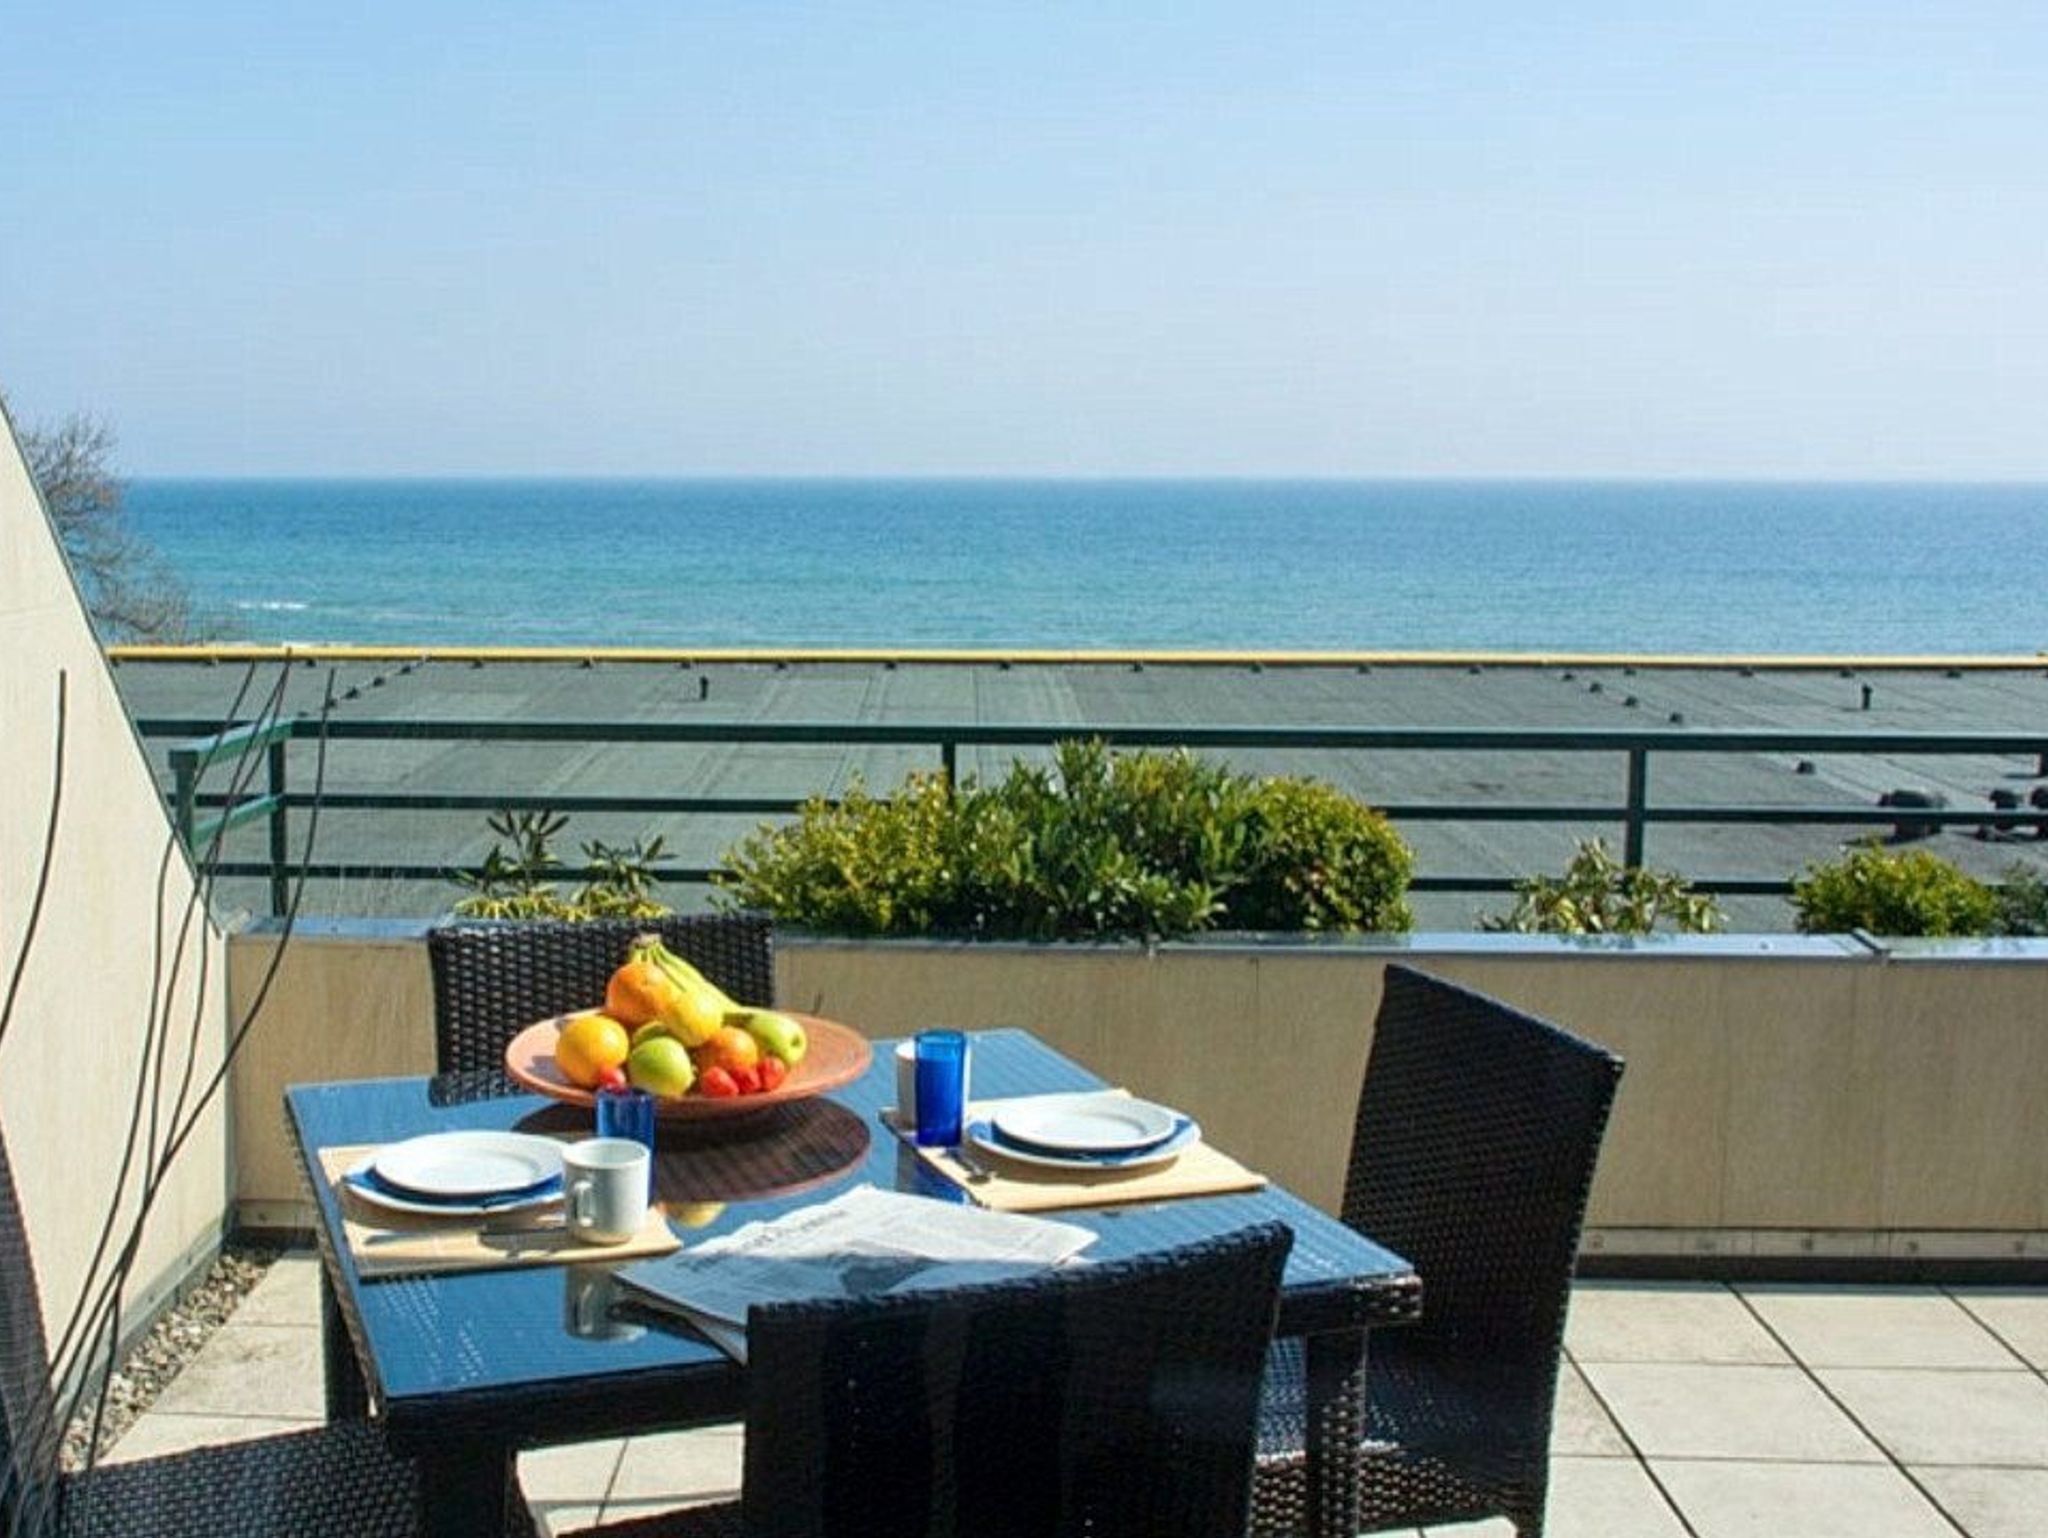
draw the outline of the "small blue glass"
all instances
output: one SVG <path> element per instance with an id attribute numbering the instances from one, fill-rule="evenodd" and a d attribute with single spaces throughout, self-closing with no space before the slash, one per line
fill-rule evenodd
<path id="1" fill-rule="evenodd" d="M 649 1196 L 653 1198 L 656 1144 L 654 1097 L 648 1092 L 637 1088 L 607 1089 L 596 1092 L 596 1136 L 621 1138 L 639 1142 L 649 1149 Z"/>
<path id="2" fill-rule="evenodd" d="M 915 1139 L 919 1146 L 956 1147 L 961 1141 L 967 1077 L 968 1042 L 964 1033 L 956 1030 L 927 1030 L 915 1037 L 916 1128 Z"/>

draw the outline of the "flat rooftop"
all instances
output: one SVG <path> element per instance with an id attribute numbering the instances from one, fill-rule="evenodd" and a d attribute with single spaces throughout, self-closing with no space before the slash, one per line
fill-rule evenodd
<path id="1" fill-rule="evenodd" d="M 2048 733 L 2048 661 L 1965 659 L 1908 666 L 1850 659 L 1787 665 L 1756 660 L 1438 658 L 1426 660 L 1024 655 L 886 659 L 878 655 L 552 655 L 533 661 L 491 651 L 449 656 L 342 650 L 285 667 L 285 710 L 314 713 L 331 676 L 339 719 L 1013 724 L 1073 726 L 1281 726 Z M 793 797 L 842 791 L 858 776 L 877 789 L 938 762 L 934 747 L 344 741 L 330 746 L 325 783 L 330 790 L 548 794 Z M 1650 805 L 1867 806 L 1893 788 L 1939 792 L 1956 809 L 1990 809 L 1993 790 L 2028 796 L 2044 781 L 2038 756 L 1816 756 L 1727 753 L 1652 757 Z M 1242 770 L 1315 774 L 1375 804 L 1622 801 L 1625 770 L 1621 754 L 1264 750 L 1223 755 Z M 1664 825 L 1649 830 L 1647 862 L 1698 879 L 1789 875 L 1866 834 L 1859 829 Z M 1423 873 L 1510 876 L 1560 869 L 1578 837 L 1604 836 L 1618 848 L 1619 824 L 1403 823 Z M 315 859 L 478 862 L 492 843 L 481 812 L 327 810 L 321 815 Z M 235 658 L 118 654 L 115 679 L 136 717 L 213 720 L 228 713 L 251 665 Z M 581 839 L 666 835 L 672 860 L 707 865 L 760 820 L 753 815 L 644 816 L 574 814 L 559 851 L 572 858 Z M 440 882 L 314 882 L 303 911 L 340 916 L 437 914 L 459 894 Z M 1955 826 L 1921 842 L 1975 874 L 1995 878 L 2017 863 L 2048 872 L 2048 845 L 2030 831 L 1986 836 Z M 1439 892 L 1414 899 L 1422 928 L 1467 928 L 1506 897 Z M 1790 909 L 1774 898 L 1728 898 L 1734 928 L 1787 929 Z M 998 776 L 1023 749 L 963 748 L 961 771 Z M 292 747 L 293 788 L 313 785 L 313 745 Z M 262 886 L 256 882 L 222 883 L 230 905 L 262 906 Z M 230 856 L 260 858 L 264 831 L 241 829 Z M 280 674 L 275 662 L 258 664 L 252 690 L 264 693 Z M 168 786 L 166 740 L 148 746 Z M 702 905 L 698 890 L 671 888 L 681 907 Z"/>

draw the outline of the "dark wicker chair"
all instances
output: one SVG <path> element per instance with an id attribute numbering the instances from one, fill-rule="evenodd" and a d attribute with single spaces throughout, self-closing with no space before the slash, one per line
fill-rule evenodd
<path id="1" fill-rule="evenodd" d="M 593 1529 L 604 1538 L 705 1538 L 718 1533 L 773 1538 L 1241 1538 L 1247 1512 L 1261 1368 L 1271 1334 L 1290 1231 L 1270 1224 L 1142 1259 L 1066 1268 L 1028 1279 L 896 1296 L 756 1308 L 750 1315 L 745 1475 L 741 1501 Z"/>
<path id="2" fill-rule="evenodd" d="M 765 1006 L 774 1003 L 772 920 L 761 913 L 739 913 L 591 922 L 477 922 L 442 926 L 428 931 L 428 948 L 434 983 L 437 1071 L 442 1074 L 500 1068 L 505 1046 L 520 1028 L 551 1015 L 601 1004 L 609 975 L 623 962 L 634 935 L 658 931 L 667 946 L 740 1003 Z"/>
<path id="3" fill-rule="evenodd" d="M 380 1430 L 361 1420 L 66 1475 L 59 1470 L 60 1425 L 32 1258 L 4 1140 L 0 1136 L 0 1532 L 14 1538 L 310 1538 L 330 1533 L 338 1538 L 409 1538 L 420 1530 L 419 1478 L 412 1464 L 387 1452 Z M 532 1519 L 515 1486 L 508 1494 L 509 1532 L 532 1534 Z"/>
<path id="4" fill-rule="evenodd" d="M 1411 1528 L 1504 1515 L 1524 1538 L 1543 1533 L 1553 1408 L 1570 1282 L 1594 1168 L 1623 1063 L 1612 1055 L 1508 1006 L 1402 967 L 1390 965 L 1358 1109 L 1342 1217 L 1414 1263 L 1424 1285 L 1422 1322 L 1374 1335 L 1368 1355 L 1360 1529 Z M 1269 1361 L 1252 1532 L 1263 1537 L 1301 1531 L 1307 1506 L 1305 1397 L 1300 1351 L 1280 1342 Z"/>

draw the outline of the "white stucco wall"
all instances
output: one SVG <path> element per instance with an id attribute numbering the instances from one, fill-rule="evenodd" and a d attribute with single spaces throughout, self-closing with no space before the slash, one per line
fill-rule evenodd
<path id="1" fill-rule="evenodd" d="M 0 419 L 0 839 L 0 990 L 23 945 L 42 856 L 53 790 L 58 680 L 64 677 L 68 703 L 61 804 L 52 876 L 11 1022 L 0 1046 L 0 1115 L 30 1232 L 49 1327 L 59 1333 L 83 1285 L 105 1215 L 118 1200 L 125 1235 L 136 1209 L 140 1167 L 119 1182 L 151 1020 L 154 936 L 162 934 L 164 959 L 178 958 L 177 981 L 155 1013 L 171 1030 L 161 1107 L 167 1114 L 188 1060 L 202 1086 L 221 1065 L 225 1033 L 224 945 L 202 906 L 187 912 L 194 882 L 183 853 L 171 850 L 160 904 L 154 888 L 169 836 L 169 822 L 9 425 Z M 228 1183 L 226 1119 L 218 1098 L 183 1149 L 152 1208 L 129 1290 L 129 1317 L 139 1316 L 220 1232 Z"/>

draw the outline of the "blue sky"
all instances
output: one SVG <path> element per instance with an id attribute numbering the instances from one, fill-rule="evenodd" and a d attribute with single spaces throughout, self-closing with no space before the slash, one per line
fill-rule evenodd
<path id="1" fill-rule="evenodd" d="M 2018 4 L 1619 5 L 1089 4 L 468 3 L 305 7 L 14 2 L 0 54 L 0 380 L 27 419 L 88 407 L 114 423 L 131 473 L 1571 475 L 2048 478 L 2048 5 Z"/>

